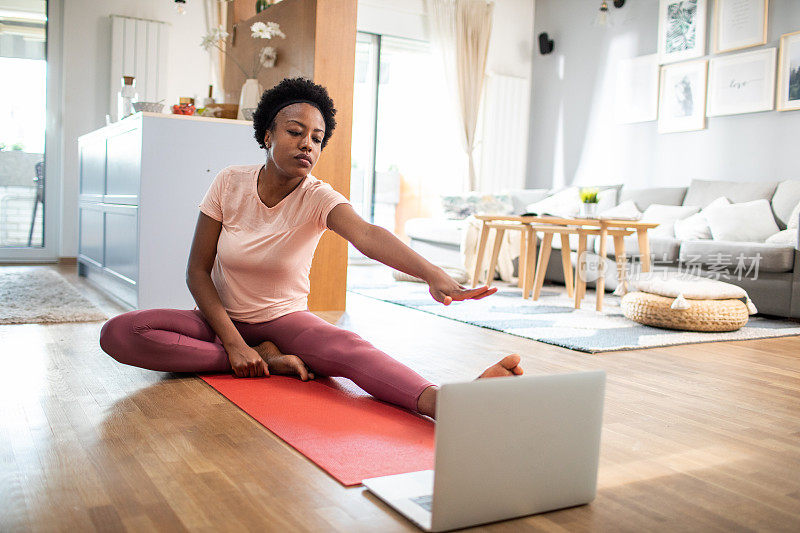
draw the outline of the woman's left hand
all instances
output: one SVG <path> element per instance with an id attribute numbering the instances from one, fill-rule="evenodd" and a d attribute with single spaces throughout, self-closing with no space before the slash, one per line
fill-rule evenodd
<path id="1" fill-rule="evenodd" d="M 454 301 L 461 301 L 469 299 L 481 299 L 496 292 L 497 288 L 490 288 L 487 286 L 477 287 L 473 289 L 469 289 L 458 283 L 451 277 L 441 270 L 428 281 L 430 295 L 438 302 L 448 305 Z"/>

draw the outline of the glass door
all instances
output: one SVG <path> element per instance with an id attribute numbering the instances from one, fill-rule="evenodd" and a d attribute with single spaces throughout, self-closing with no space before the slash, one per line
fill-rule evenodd
<path id="1" fill-rule="evenodd" d="M 0 77 L 3 81 L 0 85 L 0 262 L 55 260 L 57 255 L 55 240 L 57 236 L 51 218 L 57 212 L 53 193 L 48 190 L 53 186 L 48 181 L 46 146 L 52 137 L 46 129 L 48 101 L 48 77 L 54 76 L 47 62 L 47 45 L 48 29 L 47 2 L 40 0 L 0 0 Z"/>
<path id="2" fill-rule="evenodd" d="M 431 216 L 439 210 L 441 195 L 460 193 L 464 190 L 467 162 L 459 136 L 457 110 L 448 90 L 440 59 L 427 42 L 389 36 L 359 33 L 357 38 L 353 125 L 351 183 L 351 202 L 361 217 L 394 233 L 405 240 L 404 225 L 410 218 Z M 351 246 L 351 260 L 360 256 Z"/>

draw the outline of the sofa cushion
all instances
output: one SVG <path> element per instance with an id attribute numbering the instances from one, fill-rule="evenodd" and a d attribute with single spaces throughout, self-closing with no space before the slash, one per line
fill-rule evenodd
<path id="1" fill-rule="evenodd" d="M 569 187 L 543 199 L 526 206 L 526 213 L 533 213 L 539 215 L 552 215 L 570 217 L 578 216 L 581 201 L 578 187 Z"/>
<path id="2" fill-rule="evenodd" d="M 779 183 L 771 200 L 773 212 L 780 228 L 784 229 L 788 227 L 791 220 L 796 228 L 798 222 L 797 217 L 792 221 L 791 216 L 796 207 L 800 205 L 800 180 L 787 180 Z"/>
<path id="3" fill-rule="evenodd" d="M 621 220 L 637 220 L 641 219 L 642 213 L 636 206 L 635 202 L 631 200 L 627 200 L 617 205 L 605 210 L 600 210 L 598 216 L 600 219 Z"/>
<path id="4" fill-rule="evenodd" d="M 651 256 L 653 264 L 671 264 L 678 262 L 681 241 L 677 239 L 668 237 L 652 237 L 649 239 Z M 628 257 L 633 257 L 637 258 L 640 257 L 637 234 L 624 237 L 624 241 L 625 252 Z M 615 252 L 613 238 L 608 237 L 606 252 L 608 257 L 615 257 Z M 599 253 L 600 238 L 595 239 L 594 249 L 595 253 Z"/>
<path id="5" fill-rule="evenodd" d="M 773 215 L 769 202 L 763 199 L 746 202 L 721 206 L 705 210 L 706 217 L 714 240 L 746 242 L 763 242 L 770 236 L 779 231 Z"/>
<path id="6" fill-rule="evenodd" d="M 664 205 L 682 205 L 687 189 L 684 187 L 672 188 L 654 188 L 634 189 L 623 187 L 620 193 L 619 203 L 621 203 L 627 200 L 633 201 L 639 210 L 643 211 L 652 204 L 656 203 Z"/>
<path id="7" fill-rule="evenodd" d="M 720 196 L 724 196 L 734 203 L 740 203 L 760 199 L 771 200 L 777 187 L 777 182 L 745 182 L 692 180 L 682 204 L 687 205 L 705 207 Z"/>
<path id="8" fill-rule="evenodd" d="M 791 246 L 767 243 L 696 240 L 683 242 L 680 247 L 680 260 L 687 268 L 691 269 L 692 265 L 701 265 L 707 270 L 714 269 L 720 271 L 734 272 L 738 267 L 747 270 L 758 268 L 758 271 L 769 272 L 787 272 L 793 270 L 795 249 Z"/>
<path id="9" fill-rule="evenodd" d="M 509 190 L 503 191 L 504 194 L 510 197 L 513 208 L 513 214 L 520 215 L 526 212 L 526 205 L 537 202 L 545 198 L 548 194 L 548 189 L 518 189 L 516 190 Z"/>
<path id="10" fill-rule="evenodd" d="M 699 212 L 700 208 L 696 206 L 680 206 L 657 204 L 651 204 L 642 215 L 641 220 L 645 222 L 655 222 L 660 224 L 657 227 L 650 229 L 649 233 L 651 237 L 656 237 L 675 238 L 675 222 L 689 217 Z"/>
<path id="11" fill-rule="evenodd" d="M 765 242 L 771 244 L 778 244 L 792 246 L 796 248 L 798 247 L 798 228 L 790 228 L 781 231 L 767 238 Z"/>
<path id="12" fill-rule="evenodd" d="M 405 233 L 409 238 L 419 240 L 435 243 L 439 243 L 460 246 L 463 234 L 468 224 L 468 220 L 456 220 L 436 218 L 413 218 L 406 221 L 405 226 Z"/>

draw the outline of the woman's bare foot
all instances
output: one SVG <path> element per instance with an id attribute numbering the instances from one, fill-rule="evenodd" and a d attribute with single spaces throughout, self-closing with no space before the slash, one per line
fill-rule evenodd
<path id="1" fill-rule="evenodd" d="M 517 354 L 512 354 L 505 357 L 497 363 L 486 369 L 477 379 L 518 375 L 523 375 L 523 370 L 519 365 L 521 357 Z"/>
<path id="2" fill-rule="evenodd" d="M 477 379 L 500 377 L 518 375 L 523 375 L 523 370 L 519 365 L 521 357 L 517 354 L 512 354 L 505 357 L 495 364 L 486 369 Z M 430 386 L 424 390 L 417 400 L 417 411 L 423 415 L 435 418 L 436 400 L 439 388 L 435 386 Z"/>
<path id="3" fill-rule="evenodd" d="M 298 375 L 302 381 L 306 381 L 310 379 L 314 379 L 314 375 L 307 368 L 302 360 L 296 355 L 283 354 L 273 342 L 265 341 L 253 348 L 268 365 L 270 374 L 281 375 Z"/>

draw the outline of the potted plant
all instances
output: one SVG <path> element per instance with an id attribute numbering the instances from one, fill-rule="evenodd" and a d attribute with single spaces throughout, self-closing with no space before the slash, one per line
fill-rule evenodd
<path id="1" fill-rule="evenodd" d="M 599 191 L 595 188 L 581 188 L 579 194 L 580 194 L 581 204 L 580 216 L 584 218 L 597 218 L 598 196 Z"/>
<path id="2" fill-rule="evenodd" d="M 274 47 L 266 46 L 256 51 L 249 69 L 242 65 L 229 51 L 228 33 L 221 27 L 212 30 L 202 39 L 201 46 L 207 50 L 215 48 L 229 57 L 234 65 L 239 68 L 246 78 L 241 91 L 239 107 L 239 119 L 252 120 L 252 114 L 261 96 L 263 90 L 257 80 L 258 74 L 263 67 L 270 68 L 274 67 L 277 57 L 277 52 Z M 285 34 L 281 31 L 279 24 L 272 22 L 256 22 L 250 26 L 252 38 L 268 40 L 275 36 L 286 38 Z"/>

